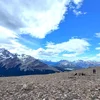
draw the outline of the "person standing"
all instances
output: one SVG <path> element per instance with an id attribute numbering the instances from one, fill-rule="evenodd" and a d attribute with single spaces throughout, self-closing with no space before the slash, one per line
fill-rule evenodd
<path id="1" fill-rule="evenodd" d="M 93 69 L 93 74 L 96 74 L 96 69 Z"/>

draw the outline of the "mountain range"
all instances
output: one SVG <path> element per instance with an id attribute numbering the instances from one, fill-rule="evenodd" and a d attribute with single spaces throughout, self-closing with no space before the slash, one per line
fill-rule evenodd
<path id="1" fill-rule="evenodd" d="M 1 48 L 0 51 L 0 76 L 15 76 L 24 75 L 39 74 L 46 74 L 58 72 L 58 70 L 56 68 L 49 66 L 46 64 L 37 59 L 35 59 L 35 58 L 28 55 L 22 54 L 23 55 L 13 54 L 11 53 L 7 50 L 3 48 Z"/>
<path id="2" fill-rule="evenodd" d="M 81 69 L 91 67 L 95 67 L 100 66 L 100 62 L 94 61 L 85 61 L 81 60 L 73 61 L 63 60 L 56 62 L 48 61 L 44 60 L 40 60 L 28 55 L 22 54 L 21 55 L 17 54 L 13 54 L 7 50 L 3 48 L 0 48 L 0 76 L 15 76 L 28 75 L 43 74 L 47 74 L 59 72 L 69 71 Z"/>
<path id="3" fill-rule="evenodd" d="M 72 61 L 64 60 L 62 60 L 57 62 L 47 61 L 42 61 L 45 63 L 51 66 L 56 68 L 57 69 L 61 71 L 68 71 L 77 70 L 85 68 L 93 67 L 97 67 L 98 66 L 99 67 L 100 66 L 100 62 L 94 61 L 86 61 L 82 60 Z"/>

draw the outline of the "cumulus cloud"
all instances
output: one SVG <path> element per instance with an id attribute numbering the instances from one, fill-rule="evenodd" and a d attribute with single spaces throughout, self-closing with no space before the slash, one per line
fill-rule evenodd
<path id="1" fill-rule="evenodd" d="M 72 0 L 74 1 L 70 3 L 69 7 L 73 12 L 76 16 L 83 15 L 87 14 L 87 12 L 81 11 L 78 9 L 81 8 L 83 1 L 84 0 Z M 76 5 L 76 6 L 75 7 L 75 5 Z"/>
<path id="2" fill-rule="evenodd" d="M 59 43 L 60 44 L 48 43 L 46 47 L 49 49 L 58 50 L 55 52 L 59 52 L 60 50 L 60 52 L 63 51 L 74 52 L 78 53 L 82 53 L 86 50 L 88 50 L 88 47 L 91 45 L 84 39 L 77 39 L 71 38 L 73 39 L 68 40 L 70 41 Z M 76 44 L 77 44 L 77 45 L 76 46 Z"/>
<path id="3" fill-rule="evenodd" d="M 64 18 L 65 11 L 66 13 L 69 6 L 71 1 L 72 2 L 78 6 L 84 1 L 82 0 L 29 0 L 31 1 L 27 0 L 0 0 L 0 26 L 4 27 L 8 30 L 13 31 L 18 34 L 30 34 L 32 36 L 39 38 L 43 38 L 52 31 L 53 31 L 59 28 L 59 24 Z"/>
<path id="4" fill-rule="evenodd" d="M 73 12 L 76 16 L 83 15 L 87 14 L 87 12 L 77 11 L 79 10 L 74 9 Z"/>
<path id="5" fill-rule="evenodd" d="M 100 47 L 100 43 L 98 43 L 99 46 L 98 46 L 94 49 L 97 50 L 97 54 L 95 56 L 95 60 L 99 60 L 100 62 Z M 95 36 L 98 38 L 100 38 L 100 33 L 95 33 Z"/>
<path id="6" fill-rule="evenodd" d="M 100 52 L 96 54 L 95 58 L 98 60 L 100 60 Z M 100 46 L 99 46 L 95 48 L 97 51 L 100 51 Z M 98 39 L 99 38 L 100 38 L 98 33 L 96 34 Z M 99 44 L 100 44 L 100 43 L 99 42 Z"/>
<path id="7" fill-rule="evenodd" d="M 75 57 L 79 54 L 75 53 L 71 53 L 73 54 L 64 54 L 61 56 L 66 57 L 70 57 L 68 58 L 72 57 L 70 58 Z"/>
<path id="8" fill-rule="evenodd" d="M 46 35 L 51 33 L 53 31 L 58 29 L 60 24 L 62 20 L 64 20 L 65 15 L 71 5 L 71 3 L 75 4 L 71 6 L 74 8 L 71 10 L 77 9 L 77 10 L 81 7 L 83 0 L 8 0 L 0 0 L 0 47 L 8 49 L 9 51 L 13 53 L 18 53 L 20 54 L 24 53 L 33 56 L 37 58 L 46 59 L 63 59 L 61 58 L 65 56 L 68 57 L 75 56 L 83 53 L 87 50 L 90 45 L 86 40 L 82 39 L 70 39 L 69 41 L 56 44 L 51 42 L 48 42 L 45 47 L 46 48 L 39 48 L 36 50 L 29 48 L 21 43 L 17 40 L 21 39 L 20 35 L 23 34 L 27 34 L 33 37 L 40 38 L 45 38 Z M 77 43 L 77 47 L 76 45 Z"/>
<path id="9" fill-rule="evenodd" d="M 89 48 L 90 44 L 88 43 L 89 42 L 83 39 L 77 39 L 73 38 L 68 41 L 56 44 L 51 42 L 48 42 L 45 47 L 46 48 L 41 48 L 35 49 L 37 50 L 31 49 L 29 48 L 24 45 L 20 44 L 17 40 L 18 39 L 14 40 L 10 40 L 10 44 L 4 43 L 5 44 L 0 43 L 0 47 L 2 48 L 6 48 L 7 49 L 11 52 L 13 53 L 24 54 L 22 53 L 29 55 L 30 55 L 36 58 L 48 60 L 58 60 L 56 59 L 60 60 L 66 57 L 66 58 L 70 58 L 75 57 L 82 54 L 86 51 L 90 49 Z"/>
<path id="10" fill-rule="evenodd" d="M 99 33 L 95 33 L 95 36 L 98 38 L 100 38 L 100 31 Z"/>
<path id="11" fill-rule="evenodd" d="M 8 44 L 10 39 L 14 39 L 18 37 L 14 32 L 5 28 L 1 26 L 0 27 L 0 43 L 7 43 L 8 41 Z"/>
<path id="12" fill-rule="evenodd" d="M 38 50 L 38 54 L 42 56 L 46 56 L 51 57 L 51 56 L 56 57 L 62 56 L 63 57 L 75 57 L 75 56 L 83 54 L 85 51 L 89 50 L 89 47 L 90 45 L 86 40 L 82 39 L 75 39 L 73 38 L 69 40 L 69 41 L 56 44 L 51 42 L 50 43 L 48 42 L 46 46 L 45 45 L 46 49 L 40 48 Z"/>
<path id="13" fill-rule="evenodd" d="M 100 50 L 100 47 L 96 47 L 96 50 Z"/>
<path id="14" fill-rule="evenodd" d="M 73 2 L 77 5 L 78 5 L 84 1 L 82 0 L 73 0 Z"/>
<path id="15" fill-rule="evenodd" d="M 36 58 L 39 58 L 38 54 L 37 56 L 37 51 L 27 47 L 27 46 L 21 44 L 16 40 L 18 39 L 14 40 L 16 39 L 12 40 L 9 40 L 9 43 L 0 43 L 0 48 L 4 48 L 8 50 L 12 53 L 23 54 L 30 55 Z"/>
<path id="16" fill-rule="evenodd" d="M 95 56 L 100 57 L 100 53 Z"/>

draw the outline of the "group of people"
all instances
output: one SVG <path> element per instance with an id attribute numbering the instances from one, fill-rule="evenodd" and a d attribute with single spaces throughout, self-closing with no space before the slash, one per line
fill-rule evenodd
<path id="1" fill-rule="evenodd" d="M 75 73 L 74 76 L 78 76 L 77 75 L 81 76 L 85 76 L 87 74 L 83 73 Z M 96 74 L 96 69 L 93 69 L 93 74 Z"/>

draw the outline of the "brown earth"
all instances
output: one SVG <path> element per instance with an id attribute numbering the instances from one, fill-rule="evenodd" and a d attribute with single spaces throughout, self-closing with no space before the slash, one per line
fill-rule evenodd
<path id="1" fill-rule="evenodd" d="M 93 74 L 93 68 L 90 68 L 82 70 L 75 71 L 69 72 L 60 73 L 45 75 L 34 75 L 30 76 L 12 77 L 0 77 L 0 100 L 100 100 L 100 68 L 98 67 L 94 69 L 96 69 L 96 74 Z"/>

